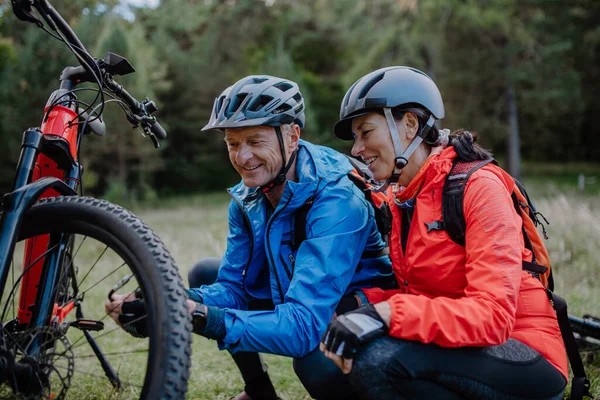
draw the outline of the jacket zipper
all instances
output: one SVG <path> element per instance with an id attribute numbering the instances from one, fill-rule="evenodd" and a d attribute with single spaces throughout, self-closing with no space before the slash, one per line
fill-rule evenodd
<path id="1" fill-rule="evenodd" d="M 242 282 L 245 291 L 245 279 L 252 259 L 254 244 L 254 236 L 250 220 L 243 206 L 237 198 L 232 194 L 231 190 L 227 189 L 228 192 L 234 201 L 238 206 L 241 210 L 244 217 L 245 224 L 248 229 L 250 233 L 250 240 L 251 242 L 248 260 L 242 274 L 243 281 Z"/>
<path id="2" fill-rule="evenodd" d="M 269 258 L 273 267 L 273 271 L 275 275 L 278 290 L 282 304 L 284 301 L 284 297 L 281 282 L 277 270 L 274 258 L 272 252 L 270 240 L 270 228 L 277 215 L 282 212 L 281 210 L 285 209 L 292 199 L 292 194 L 283 207 L 280 208 L 279 211 L 275 211 L 267 225 L 266 237 L 267 247 Z"/>

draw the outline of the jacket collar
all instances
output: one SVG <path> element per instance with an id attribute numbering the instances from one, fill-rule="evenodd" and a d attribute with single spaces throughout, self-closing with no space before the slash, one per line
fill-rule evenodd
<path id="1" fill-rule="evenodd" d="M 315 196 L 322 185 L 321 181 L 336 181 L 353 169 L 345 156 L 331 149 L 300 140 L 296 170 L 298 177 L 298 182 L 286 181 L 283 193 L 278 208 L 285 207 L 292 211 L 306 203 L 310 198 Z M 248 188 L 242 181 L 228 191 L 244 205 L 255 201 L 264 201 L 264 195 L 259 188 Z"/>

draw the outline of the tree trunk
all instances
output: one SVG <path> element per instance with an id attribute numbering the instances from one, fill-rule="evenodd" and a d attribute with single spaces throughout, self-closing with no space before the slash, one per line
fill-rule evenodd
<path id="1" fill-rule="evenodd" d="M 518 118 L 518 108 L 516 100 L 515 90 L 512 79 L 510 75 L 510 61 L 509 59 L 507 73 L 507 84 L 506 91 L 508 111 L 508 116 L 509 130 L 507 150 L 507 165 L 508 171 L 514 178 L 521 179 L 520 139 Z"/>

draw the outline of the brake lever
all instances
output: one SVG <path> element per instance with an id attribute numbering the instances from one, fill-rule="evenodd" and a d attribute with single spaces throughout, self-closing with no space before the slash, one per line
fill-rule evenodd
<path id="1" fill-rule="evenodd" d="M 32 10 L 31 6 L 33 5 L 33 0 L 11 0 L 11 4 L 12 6 L 13 12 L 17 18 L 23 21 L 28 22 L 34 23 L 40 27 L 42 23 L 36 16 L 32 14 Z"/>

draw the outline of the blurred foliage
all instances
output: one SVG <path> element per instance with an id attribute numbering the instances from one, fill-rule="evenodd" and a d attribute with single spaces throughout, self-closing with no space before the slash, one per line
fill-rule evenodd
<path id="1" fill-rule="evenodd" d="M 219 132 L 199 132 L 208 120 L 213 100 L 222 90 L 247 74 L 274 74 L 298 81 L 307 101 L 307 124 L 302 137 L 346 151 L 350 145 L 335 139 L 331 133 L 345 90 L 357 79 L 371 70 L 390 65 L 410 65 L 425 71 L 435 79 L 445 99 L 446 116 L 441 125 L 452 129 L 462 127 L 479 131 L 481 143 L 505 158 L 509 124 L 507 86 L 515 88 L 522 156 L 529 161 L 554 163 L 597 162 L 600 104 L 595 98 L 600 89 L 600 2 L 593 0 L 562 1 L 554 0 L 293 0 L 163 1 L 157 9 L 137 8 L 134 22 L 113 11 L 117 1 L 69 0 L 54 4 L 97 58 L 109 50 L 127 57 L 138 72 L 119 79 L 137 98 L 155 98 L 160 109 L 157 116 L 170 134 L 158 152 L 149 141 L 133 131 L 116 104 L 106 107 L 107 133 L 105 137 L 85 137 L 80 158 L 93 177 L 85 180 L 89 191 L 130 200 L 156 197 L 156 193 L 196 192 L 222 188 L 237 181 Z M 60 70 L 77 62 L 66 47 L 34 26 L 15 19 L 6 0 L 0 3 L 0 193 L 10 189 L 22 133 L 27 127 L 39 125 L 47 97 L 57 87 Z"/>

